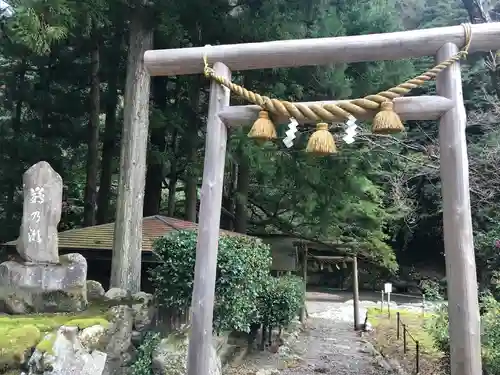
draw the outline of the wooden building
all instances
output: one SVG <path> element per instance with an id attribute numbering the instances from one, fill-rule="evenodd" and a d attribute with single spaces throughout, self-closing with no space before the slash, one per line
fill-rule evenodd
<path id="1" fill-rule="evenodd" d="M 102 283 L 105 289 L 109 287 L 109 278 L 111 271 L 111 262 L 113 241 L 115 222 L 105 224 L 82 228 L 75 229 L 64 231 L 59 233 L 59 254 L 75 253 L 80 253 L 87 259 L 88 265 L 88 279 L 96 280 Z M 198 227 L 196 223 L 158 215 L 143 218 L 142 255 L 142 277 L 141 284 L 143 290 L 151 292 L 151 287 L 148 277 L 148 270 L 157 263 L 156 257 L 153 253 L 153 243 L 157 239 L 175 231 L 184 230 L 197 230 Z M 7 256 L 15 256 L 17 252 L 15 247 L 18 240 L 13 240 L 2 245 L 7 251 Z M 241 234 L 224 230 L 220 233 L 231 235 L 241 235 Z"/>
<path id="2" fill-rule="evenodd" d="M 290 273 L 303 277 L 304 244 L 307 248 L 307 271 L 305 275 L 309 289 L 319 288 L 352 289 L 353 282 L 352 278 L 353 272 L 352 268 L 345 265 L 350 262 L 345 253 L 334 247 L 307 241 L 303 241 L 288 235 L 262 235 L 257 236 L 271 247 L 272 261 L 271 272 L 275 275 Z M 111 260 L 115 222 L 100 225 L 63 231 L 59 233 L 59 254 L 65 254 L 75 252 L 82 254 L 88 261 L 88 278 L 102 283 L 106 289 L 109 285 L 109 277 L 111 270 Z M 142 259 L 142 289 L 146 291 L 152 291 L 148 276 L 148 270 L 158 262 L 153 252 L 153 244 L 156 239 L 178 230 L 197 230 L 199 226 L 195 223 L 160 215 L 143 218 Z M 16 247 L 17 239 L 3 244 L 9 256 L 16 256 Z M 241 236 L 242 234 L 224 230 L 220 230 L 224 234 Z"/>

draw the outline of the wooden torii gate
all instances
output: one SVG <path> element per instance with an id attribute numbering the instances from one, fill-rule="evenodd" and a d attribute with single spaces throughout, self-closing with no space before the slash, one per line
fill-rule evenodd
<path id="1" fill-rule="evenodd" d="M 439 130 L 446 264 L 448 288 L 452 375 L 481 375 L 480 331 L 477 286 L 470 205 L 468 166 L 465 133 L 466 121 L 459 64 L 455 63 L 437 77 L 437 96 L 406 97 L 394 101 L 395 110 L 403 120 L 440 120 Z M 433 55 L 440 62 L 454 55 L 465 42 L 464 29 L 460 26 L 370 35 L 266 42 L 205 47 L 146 51 L 144 55 L 145 74 L 164 76 L 198 74 L 204 71 L 204 55 L 212 64 L 216 74 L 230 80 L 232 70 L 242 70 L 306 66 L 379 60 L 390 60 Z M 212 343 L 212 324 L 218 241 L 227 133 L 227 127 L 247 124 L 256 119 L 260 108 L 256 106 L 230 106 L 230 91 L 212 81 L 210 94 L 198 237 L 192 310 L 192 327 L 188 355 L 188 375 L 207 375 L 209 371 L 209 348 Z M 470 51 L 487 51 L 500 49 L 500 23 L 473 24 Z M 138 172 L 132 173 L 122 170 L 126 186 L 135 186 L 141 196 L 137 183 Z M 139 84 L 134 92 L 132 106 L 150 91 Z M 124 196 L 124 206 L 133 207 L 138 196 L 130 194 Z M 123 152 L 137 157 L 137 150 L 132 143 Z M 144 143 L 148 133 L 142 128 L 135 133 Z M 140 222 L 128 224 L 140 227 Z M 133 215 L 138 222 L 140 215 Z M 147 103 L 147 97 L 141 101 Z"/>

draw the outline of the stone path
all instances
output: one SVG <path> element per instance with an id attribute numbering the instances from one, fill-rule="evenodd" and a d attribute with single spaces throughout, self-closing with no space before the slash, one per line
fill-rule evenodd
<path id="1" fill-rule="evenodd" d="M 227 369 L 224 375 L 268 375 L 272 374 L 291 375 L 333 374 L 338 375 L 386 375 L 387 373 L 376 361 L 359 335 L 353 329 L 353 309 L 352 304 L 343 300 L 335 300 L 335 296 L 318 293 L 308 293 L 308 311 L 309 315 L 308 326 L 296 339 L 280 348 L 280 354 L 273 354 L 268 351 L 262 352 L 255 352 L 246 358 L 243 364 L 237 367 Z M 365 312 L 363 308 L 360 315 L 364 318 Z"/>
<path id="2" fill-rule="evenodd" d="M 299 351 L 304 351 L 301 362 L 297 367 L 291 368 L 286 368 L 280 371 L 280 374 L 287 375 L 310 375 L 319 373 L 341 375 L 379 375 L 386 374 L 366 348 L 364 343 L 359 335 L 354 332 L 350 323 L 334 321 L 329 319 L 311 318 L 310 321 L 311 327 L 300 336 L 297 343 L 300 346 Z"/>

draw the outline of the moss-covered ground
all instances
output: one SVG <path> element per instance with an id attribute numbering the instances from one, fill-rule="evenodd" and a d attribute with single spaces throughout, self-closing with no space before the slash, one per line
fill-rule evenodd
<path id="1" fill-rule="evenodd" d="M 29 355 L 30 349 L 42 343 L 41 342 L 46 335 L 53 332 L 62 325 L 68 325 L 77 326 L 82 329 L 98 324 L 107 325 L 106 314 L 107 306 L 94 305 L 89 307 L 86 311 L 80 313 L 42 314 L 18 315 L 4 315 L 0 316 L 0 374 L 8 374 L 14 370 L 19 375 L 19 365 L 26 360 L 25 356 Z M 50 346 L 50 342 L 46 345 Z"/>

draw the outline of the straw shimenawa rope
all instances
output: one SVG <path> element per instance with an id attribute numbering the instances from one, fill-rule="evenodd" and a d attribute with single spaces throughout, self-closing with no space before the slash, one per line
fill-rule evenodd
<path id="1" fill-rule="evenodd" d="M 472 35 L 471 25 L 468 23 L 462 24 L 465 34 L 465 45 L 461 51 L 422 74 L 399 85 L 376 94 L 367 96 L 363 98 L 341 101 L 336 104 L 317 104 L 305 105 L 267 97 L 248 90 L 239 85 L 235 84 L 223 77 L 215 74 L 215 71 L 208 64 L 206 54 L 203 59 L 205 65 L 204 74 L 207 78 L 211 79 L 228 88 L 230 91 L 252 103 L 260 106 L 263 110 L 289 118 L 294 118 L 299 121 L 303 121 L 308 120 L 317 122 L 322 121 L 330 122 L 348 119 L 351 115 L 355 117 L 365 115 L 371 111 L 378 111 L 381 107 L 382 103 L 391 102 L 396 98 L 403 96 L 413 89 L 436 77 L 439 73 L 458 61 L 467 56 L 471 41 Z M 386 105 L 386 109 L 390 108 Z"/>

